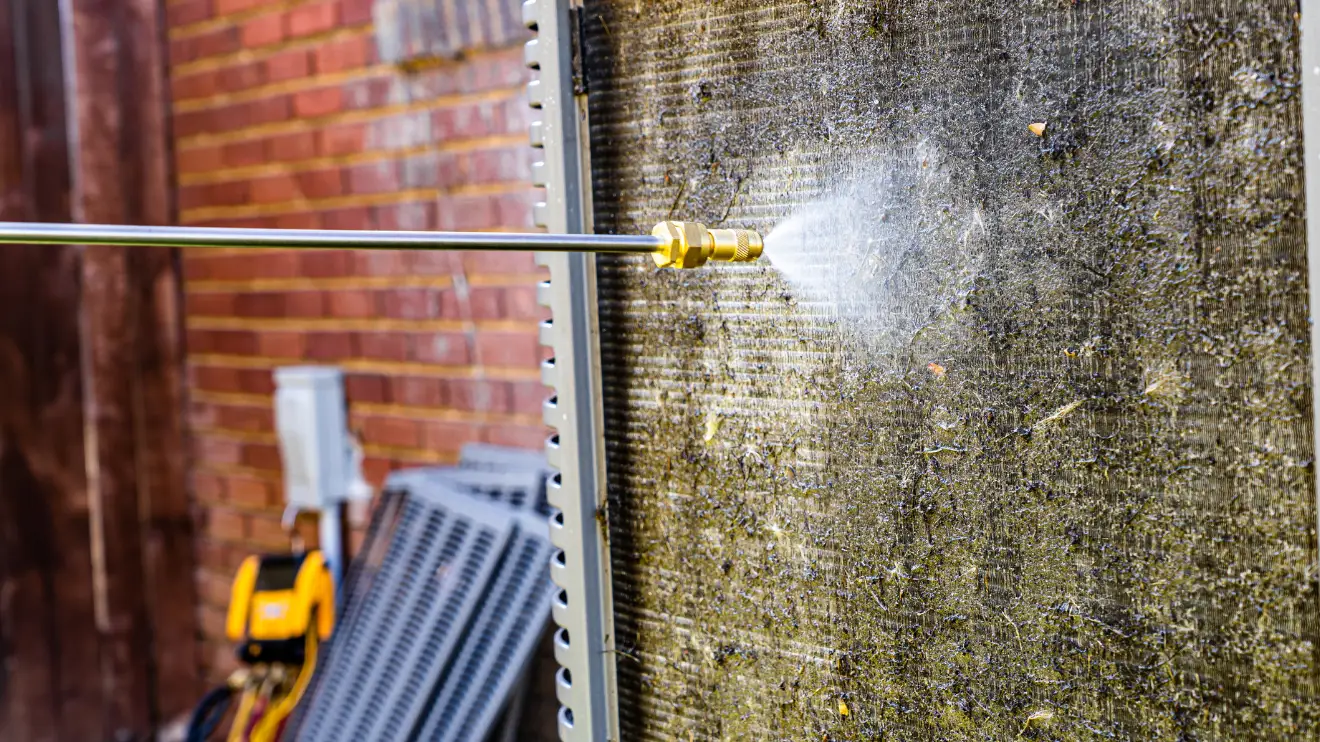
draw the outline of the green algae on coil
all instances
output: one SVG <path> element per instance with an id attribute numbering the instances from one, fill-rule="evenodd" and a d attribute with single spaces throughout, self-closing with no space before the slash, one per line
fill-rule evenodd
<path id="1" fill-rule="evenodd" d="M 659 273 L 639 259 L 602 259 L 599 277 L 613 565 L 623 738 L 721 740 L 1294 740 L 1320 737 L 1315 513 L 1303 224 L 1295 3 L 1290 0 L 869 1 L 587 0 L 585 14 L 596 228 L 628 234 L 670 215 L 763 231 L 850 183 L 938 152 L 899 233 L 911 241 L 910 296 L 947 285 L 943 255 L 974 208 L 984 226 L 969 287 L 911 337 L 860 354 L 852 332 L 817 298 L 800 296 L 765 265 L 683 275 Z"/>

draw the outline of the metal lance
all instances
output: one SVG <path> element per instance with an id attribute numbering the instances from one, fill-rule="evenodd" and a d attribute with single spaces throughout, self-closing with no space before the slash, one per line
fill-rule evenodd
<path id="1" fill-rule="evenodd" d="M 650 235 L 622 235 L 400 231 L 300 230 L 102 225 L 0 222 L 0 244 L 57 244 L 179 247 L 184 248 L 260 248 L 524 251 L 650 254 L 660 267 L 696 268 L 711 260 L 729 262 L 750 262 L 760 257 L 763 247 L 762 237 L 755 231 L 740 229 L 709 229 L 701 223 L 665 221 L 655 227 Z"/>

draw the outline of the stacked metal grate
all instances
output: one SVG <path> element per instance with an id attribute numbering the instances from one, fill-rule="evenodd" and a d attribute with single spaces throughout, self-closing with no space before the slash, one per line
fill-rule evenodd
<path id="1" fill-rule="evenodd" d="M 486 739 L 515 700 L 536 647 L 545 630 L 555 589 L 548 576 L 552 549 L 547 533 L 545 494 L 546 465 L 542 456 L 489 446 L 465 447 L 460 466 L 403 470 L 392 475 L 373 518 L 364 547 L 350 567 L 342 592 L 339 627 L 328 647 L 326 658 L 285 738 L 310 742 L 363 739 L 428 742 Z M 506 726 L 518 723 L 505 715 Z"/>

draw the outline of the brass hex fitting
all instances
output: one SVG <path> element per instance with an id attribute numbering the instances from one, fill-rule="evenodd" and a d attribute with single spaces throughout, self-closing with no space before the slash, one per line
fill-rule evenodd
<path id="1" fill-rule="evenodd" d="M 651 255 L 659 267 L 696 268 L 711 260 L 731 262 L 750 262 L 759 258 L 763 249 L 762 237 L 754 230 L 738 229 L 724 229 L 708 230 L 705 225 L 694 222 L 665 221 L 655 226 L 651 234 L 662 239 L 664 243 Z"/>

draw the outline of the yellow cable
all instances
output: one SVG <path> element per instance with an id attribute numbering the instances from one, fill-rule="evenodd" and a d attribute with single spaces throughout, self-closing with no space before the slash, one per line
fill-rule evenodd
<path id="1" fill-rule="evenodd" d="M 306 638 L 306 647 L 304 663 L 290 692 L 281 699 L 276 705 L 266 712 L 254 728 L 249 742 L 275 742 L 280 732 L 280 725 L 289 715 L 300 701 L 308 685 L 315 669 L 318 649 L 317 634 L 314 622 L 309 622 Z"/>
<path id="2" fill-rule="evenodd" d="M 246 735 L 246 730 L 256 699 L 256 692 L 252 686 L 248 685 L 244 690 L 229 734 L 226 742 L 244 742 Z"/>

